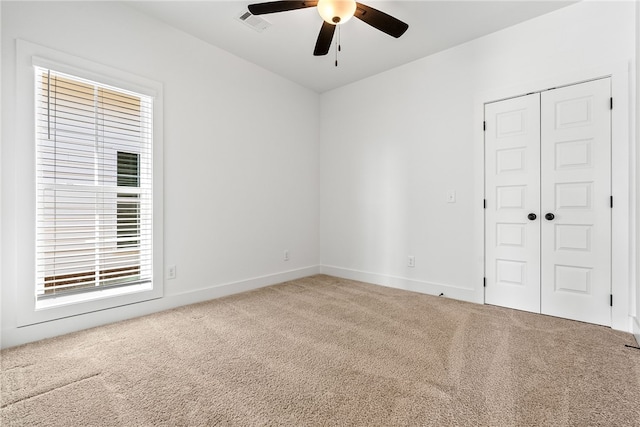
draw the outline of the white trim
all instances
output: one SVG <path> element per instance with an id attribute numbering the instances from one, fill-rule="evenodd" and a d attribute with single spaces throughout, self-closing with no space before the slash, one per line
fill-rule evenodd
<path id="1" fill-rule="evenodd" d="M 130 73 L 70 55 L 59 51 L 18 39 L 16 43 L 16 142 L 16 164 L 25 165 L 15 171 L 16 180 L 32 191 L 15 195 L 13 206 L 18 237 L 15 245 L 17 274 L 15 283 L 16 307 L 16 321 L 18 328 L 58 319 L 69 318 L 85 313 L 94 312 L 163 297 L 163 266 L 163 122 L 163 84 Z M 81 303 L 37 310 L 34 291 L 36 276 L 35 244 L 36 166 L 34 61 L 40 65 L 49 64 L 63 71 L 70 71 L 81 77 L 116 86 L 123 84 L 125 89 L 147 94 L 153 94 L 153 134 L 154 138 L 153 153 L 153 289 L 141 290 L 107 298 L 97 299 Z"/>
<path id="2" fill-rule="evenodd" d="M 3 209 L 2 184 L 2 174 L 0 171 L 0 304 L 2 304 L 3 284 L 3 276 L 4 278 L 3 266 L 5 262 L 5 256 L 3 252 L 4 245 L 2 244 L 3 240 L 2 229 L 4 228 L 3 215 L 4 210 Z M 0 165 L 3 165 L 2 161 L 3 143 L 2 125 L 4 114 L 3 116 L 2 106 L 4 98 L 2 96 L 3 89 L 2 78 L 2 67 L 0 63 Z M 3 316 L 0 313 L 0 331 L 2 331 Z M 2 21 L 2 5 L 0 5 L 0 24 Z M 2 46 L 2 30 L 0 27 L 0 46 Z"/>
<path id="3" fill-rule="evenodd" d="M 614 208 L 612 213 L 612 292 L 614 301 L 611 328 L 631 333 L 632 303 L 629 298 L 631 291 L 632 270 L 636 268 L 635 260 L 631 259 L 631 254 L 635 253 L 635 243 L 631 238 L 634 220 L 632 207 L 635 203 L 636 197 L 632 192 L 631 177 L 635 175 L 636 166 L 633 156 L 633 142 L 630 130 L 633 125 L 634 109 L 630 102 L 630 74 L 634 68 L 633 59 L 622 63 L 614 63 L 586 69 L 579 69 L 559 75 L 550 75 L 534 81 L 524 82 L 514 86 L 494 88 L 474 95 L 474 113 L 473 118 L 477 131 L 474 135 L 475 198 L 478 208 L 474 217 L 474 223 L 476 230 L 474 247 L 479 261 L 475 269 L 477 277 L 481 280 L 484 275 L 484 209 L 480 209 L 484 198 L 484 133 L 482 129 L 485 103 L 582 81 L 587 81 L 603 77 L 611 77 L 614 106 L 612 113 L 612 194 L 614 198 Z M 476 295 L 479 301 L 484 301 L 484 288 L 480 286 Z"/>
<path id="4" fill-rule="evenodd" d="M 132 92 L 138 95 L 145 95 L 154 98 L 158 95 L 157 90 L 153 87 L 158 85 L 156 83 L 128 73 L 76 57 L 65 55 L 66 61 L 74 63 L 75 65 L 61 63 L 62 59 L 53 60 L 34 55 L 30 57 L 32 65 L 42 68 L 85 79 L 91 82 L 114 87 L 120 90 L 124 90 Z M 17 40 L 18 55 L 20 55 L 20 50 L 27 49 L 32 50 L 36 45 L 21 40 Z M 48 54 L 57 57 L 62 57 L 60 52 L 53 51 Z"/>
<path id="5" fill-rule="evenodd" d="M 423 281 L 402 277 L 362 271 L 358 270 L 326 265 L 320 265 L 320 273 L 336 277 L 364 282 L 372 284 L 437 296 L 441 294 L 446 297 L 469 302 L 476 302 L 475 290 L 470 288 L 455 287 L 450 285 Z"/>
<path id="6" fill-rule="evenodd" d="M 10 330 L 2 331 L 2 337 L 1 348 L 6 348 L 65 334 L 147 315 L 166 310 L 219 298 L 277 284 L 314 275 L 320 272 L 319 266 L 310 266 L 302 268 L 261 276 L 239 281 L 215 285 L 200 289 L 166 296 L 160 299 L 131 304 L 97 312 L 93 312 Z"/>
<path id="7" fill-rule="evenodd" d="M 633 333 L 637 343 L 640 345 L 640 318 L 636 317 L 634 317 L 632 329 L 632 333 Z"/>

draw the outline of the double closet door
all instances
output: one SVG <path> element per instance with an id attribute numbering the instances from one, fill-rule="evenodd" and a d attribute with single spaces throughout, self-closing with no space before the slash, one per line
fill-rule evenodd
<path id="1" fill-rule="evenodd" d="M 485 198 L 485 272 L 486 276 L 485 303 L 603 325 L 611 326 L 611 135 L 610 78 L 596 80 L 491 103 L 485 104 Z"/>

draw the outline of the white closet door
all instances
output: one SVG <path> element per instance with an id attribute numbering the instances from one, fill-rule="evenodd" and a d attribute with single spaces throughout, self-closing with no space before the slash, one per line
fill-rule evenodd
<path id="1" fill-rule="evenodd" d="M 541 98 L 542 202 L 541 206 L 542 248 L 541 313 L 608 326 L 611 322 L 610 294 L 611 290 L 611 210 L 610 206 L 611 184 L 611 142 L 610 79 L 607 78 L 543 92 Z"/>
<path id="2" fill-rule="evenodd" d="M 534 312 L 540 312 L 540 152 L 540 94 L 536 93 L 503 101 L 487 104 L 485 108 L 485 152 L 486 238 L 486 284 L 485 303 Z"/>

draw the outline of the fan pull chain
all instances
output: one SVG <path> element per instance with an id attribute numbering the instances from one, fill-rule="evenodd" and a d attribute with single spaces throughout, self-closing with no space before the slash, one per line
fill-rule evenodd
<path id="1" fill-rule="evenodd" d="M 338 52 L 341 51 L 341 40 L 340 42 L 341 26 L 339 25 L 337 25 L 338 34 L 336 40 L 336 54 L 335 65 L 337 68 L 338 64 Z"/>

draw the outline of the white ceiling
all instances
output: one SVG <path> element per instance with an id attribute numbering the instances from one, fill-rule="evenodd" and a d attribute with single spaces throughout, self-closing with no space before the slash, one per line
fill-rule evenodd
<path id="1" fill-rule="evenodd" d="M 240 22 L 237 17 L 247 10 L 247 5 L 258 1 L 212 1 L 126 1 L 127 4 L 170 25 L 319 93 L 333 89 L 477 38 L 571 4 L 576 1 L 546 0 L 484 1 L 480 0 L 412 1 L 361 1 L 409 24 L 409 29 L 402 37 L 395 39 L 354 18 L 341 26 L 341 51 L 339 55 L 339 66 L 335 67 L 335 43 L 327 56 L 316 57 L 312 55 L 316 40 L 322 21 L 315 8 L 310 8 L 261 16 L 273 25 L 260 33 Z"/>

